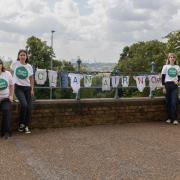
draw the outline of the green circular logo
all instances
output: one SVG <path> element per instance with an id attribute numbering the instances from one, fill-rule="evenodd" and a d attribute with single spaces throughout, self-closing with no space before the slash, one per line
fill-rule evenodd
<path id="1" fill-rule="evenodd" d="M 8 86 L 8 84 L 6 80 L 2 79 L 0 79 L 0 90 L 5 90 Z"/>
<path id="2" fill-rule="evenodd" d="M 27 78 L 28 76 L 28 72 L 26 68 L 22 66 L 20 68 L 19 66 L 16 70 L 16 75 L 19 79 L 23 79 L 22 80 Z"/>
<path id="3" fill-rule="evenodd" d="M 170 77 L 176 77 L 177 76 L 177 72 L 176 68 L 171 67 L 170 69 L 169 67 L 168 74 Z"/>

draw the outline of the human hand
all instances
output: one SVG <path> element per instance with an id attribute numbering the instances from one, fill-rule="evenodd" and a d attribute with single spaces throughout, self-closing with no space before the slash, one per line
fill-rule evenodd
<path id="1" fill-rule="evenodd" d="M 34 96 L 34 90 L 32 88 L 31 92 L 31 96 Z"/>
<path id="2" fill-rule="evenodd" d="M 166 94 L 166 89 L 163 85 L 163 94 Z"/>
<path id="3" fill-rule="evenodd" d="M 10 103 L 11 102 L 13 102 L 13 96 L 9 96 Z"/>

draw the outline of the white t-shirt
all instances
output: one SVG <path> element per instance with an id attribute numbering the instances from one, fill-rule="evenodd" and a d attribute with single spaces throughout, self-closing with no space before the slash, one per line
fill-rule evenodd
<path id="1" fill-rule="evenodd" d="M 33 75 L 33 70 L 31 65 L 27 63 L 28 64 L 24 64 L 26 65 L 20 63 L 20 61 L 15 61 L 17 62 L 12 63 L 10 67 L 13 72 L 14 72 L 13 75 L 13 80 L 15 84 L 22 86 L 30 86 L 30 82 L 29 77 Z"/>
<path id="2" fill-rule="evenodd" d="M 8 98 L 9 96 L 9 85 L 13 85 L 13 79 L 11 73 L 8 71 L 4 71 L 6 72 L 2 72 L 0 75 L 0 100 L 5 99 L 3 98 Z"/>
<path id="3" fill-rule="evenodd" d="M 172 82 L 177 82 L 178 81 L 178 77 L 180 74 L 180 67 L 177 65 L 173 65 L 167 64 L 169 65 L 164 65 L 162 70 L 161 74 L 165 74 L 166 75 L 165 78 L 165 82 L 174 81 Z"/>

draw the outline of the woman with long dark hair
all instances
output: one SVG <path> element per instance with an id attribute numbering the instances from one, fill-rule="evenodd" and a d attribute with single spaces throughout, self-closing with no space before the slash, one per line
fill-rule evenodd
<path id="1" fill-rule="evenodd" d="M 1 136 L 7 139 L 10 137 L 11 133 L 10 127 L 11 121 L 11 103 L 13 100 L 14 87 L 13 82 L 12 76 L 10 72 L 5 70 L 3 63 L 3 62 L 0 58 L 0 108 L 2 112 L 2 117 L 1 132 Z"/>
<path id="2" fill-rule="evenodd" d="M 31 119 L 31 111 L 32 101 L 32 97 L 34 94 L 34 87 L 33 70 L 32 66 L 28 63 L 28 55 L 26 50 L 22 49 L 18 51 L 18 54 L 17 61 L 11 64 L 11 69 L 13 72 L 13 76 L 15 84 L 15 94 L 20 103 L 20 113 L 18 129 L 19 132 L 31 133 L 29 127 Z"/>

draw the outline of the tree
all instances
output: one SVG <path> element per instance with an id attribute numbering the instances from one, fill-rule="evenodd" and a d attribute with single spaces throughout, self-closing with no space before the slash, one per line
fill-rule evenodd
<path id="1" fill-rule="evenodd" d="M 165 43 L 155 40 L 152 41 L 140 42 L 132 44 L 132 45 L 128 47 L 129 46 L 124 47 L 123 51 L 120 55 L 120 57 L 117 65 L 114 69 L 114 73 L 116 70 L 120 70 L 121 75 L 130 75 L 130 85 L 135 85 L 135 82 L 132 77 L 135 75 L 142 74 L 150 74 L 151 72 L 151 63 L 154 62 L 155 64 L 155 71 L 157 72 L 161 72 L 162 66 L 164 65 L 166 57 L 166 43 Z M 149 92 L 148 88 L 145 89 L 143 93 L 139 93 L 136 88 L 132 89 L 122 89 L 123 95 L 128 96 L 148 96 Z"/>
<path id="2" fill-rule="evenodd" d="M 120 58 L 116 67 L 114 68 L 120 70 L 120 72 L 131 74 L 134 72 L 140 73 L 143 72 L 147 72 L 147 73 L 151 71 L 151 63 L 152 61 L 155 62 L 156 66 L 156 71 L 158 71 L 159 72 L 162 67 L 162 66 L 164 63 L 166 55 L 165 52 L 166 48 L 166 44 L 158 41 L 156 40 L 152 40 L 154 41 L 140 42 L 136 43 L 132 45 L 129 47 L 126 46 L 123 50 L 123 52 L 124 53 L 120 54 Z"/>
<path id="3" fill-rule="evenodd" d="M 54 58 L 55 56 L 53 49 L 47 45 L 46 41 L 40 41 L 42 40 L 34 36 L 33 36 L 29 38 L 28 37 L 26 44 L 27 44 L 26 47 L 28 53 L 29 59 L 30 64 L 37 68 L 43 68 L 50 69 L 51 58 Z"/>
<path id="4" fill-rule="evenodd" d="M 61 61 L 57 59 L 53 59 L 55 58 L 55 55 L 53 49 L 47 45 L 46 41 L 42 41 L 42 40 L 34 36 L 28 38 L 26 43 L 26 47 L 28 54 L 29 59 L 29 63 L 33 65 L 34 68 L 47 69 L 47 70 L 51 69 L 51 61 L 52 59 L 53 69 L 53 70 L 58 71 L 68 71 L 72 72 L 75 71 L 75 70 L 72 64 L 66 60 Z M 71 98 L 72 96 L 72 94 L 69 89 L 67 90 L 53 89 L 53 98 L 64 98 L 62 97 Z M 47 99 L 49 98 L 49 89 L 46 89 L 38 88 L 35 93 L 36 97 L 36 98 Z M 44 86 L 48 87 L 49 86 L 49 82 L 47 80 Z"/>
<path id="5" fill-rule="evenodd" d="M 176 53 L 176 54 L 179 60 L 180 58 L 180 31 L 174 31 L 170 33 L 166 36 L 164 37 L 168 39 L 167 43 L 166 54 L 171 53 L 169 52 L 175 53 Z"/>

